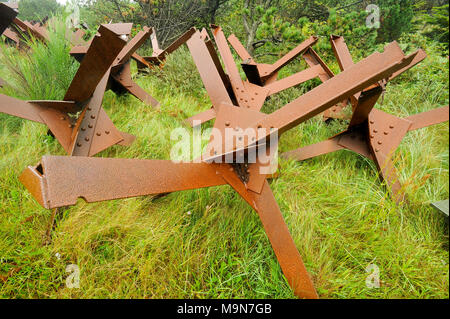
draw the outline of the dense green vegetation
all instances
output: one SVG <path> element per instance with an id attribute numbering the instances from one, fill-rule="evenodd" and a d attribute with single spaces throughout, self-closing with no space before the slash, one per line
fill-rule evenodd
<path id="1" fill-rule="evenodd" d="M 80 201 L 76 206 L 65 209 L 58 217 L 51 244 L 42 245 L 50 213 L 39 205 L 18 181 L 18 176 L 27 165 L 35 165 L 44 154 L 64 155 L 62 147 L 48 135 L 43 125 L 0 114 L 0 298 L 293 298 L 256 213 L 228 186 L 176 193 L 161 198 L 145 197 L 91 204 Z M 380 183 L 373 163 L 353 153 L 342 151 L 299 163 L 280 159 L 280 175 L 270 183 L 289 229 L 322 298 L 449 298 L 448 222 L 430 206 L 431 202 L 449 198 L 449 122 L 408 133 L 395 156 L 395 163 L 411 203 L 398 206 L 391 199 L 385 187 Z M 389 84 L 383 100 L 375 107 L 399 116 L 405 116 L 447 105 L 449 98 L 449 82 L 448 38 L 440 37 L 448 28 L 448 5 L 439 1 L 404 1 L 415 15 L 407 19 L 395 19 L 378 29 L 367 29 L 363 2 L 347 7 L 355 1 L 230 1 L 207 1 L 218 8 L 197 6 L 198 20 L 188 22 L 200 26 L 213 22 L 222 25 L 227 35 L 233 32 L 253 51 L 259 61 L 271 63 L 295 44 L 314 34 L 322 36 L 315 48 L 336 74 L 339 69 L 328 42 L 329 34 L 343 34 L 356 61 L 383 47 L 385 42 L 396 38 L 407 53 L 421 47 L 427 51 L 427 59 Z M 171 145 L 170 132 L 179 126 L 189 129 L 183 120 L 210 107 L 210 102 L 188 50 L 184 47 L 168 57 L 164 69 L 153 69 L 149 74 L 137 76 L 133 65 L 135 80 L 161 103 L 161 110 L 153 110 L 130 95 L 118 96 L 110 91 L 105 94 L 103 106 L 117 127 L 139 137 L 131 147 L 113 147 L 97 155 L 103 157 L 156 159 L 169 159 Z M 71 47 L 64 39 L 64 30 L 60 17 L 50 21 L 50 42 L 47 46 L 38 42 L 30 44 L 32 51 L 23 54 L 2 44 L 0 52 L 0 76 L 10 83 L 0 93 L 24 99 L 60 99 L 79 65 L 67 54 Z M 156 15 L 156 5 L 171 1 L 100 1 L 85 1 L 81 18 L 93 31 L 100 22 L 134 21 L 137 25 L 135 32 L 143 25 L 153 25 L 150 13 Z M 319 142 L 346 128 L 346 121 L 323 122 L 317 117 L 284 134 L 280 141 L 280 152 Z M 314 80 L 276 95 L 266 102 L 263 111 L 269 114 L 320 83 Z M 65 284 L 67 264 L 77 264 L 81 270 L 80 289 L 68 289 Z M 375 264 L 380 268 L 381 288 L 372 290 L 366 287 L 366 266 Z M 281 76 L 287 76 L 305 67 L 299 60 L 283 70 Z M 394 1 L 380 1 L 380 6 L 394 15 L 399 14 Z M 253 38 L 244 25 L 243 19 L 259 22 Z M 180 31 L 173 29 L 165 36 L 169 40 Z M 257 3 L 260 7 L 244 6 Z"/>

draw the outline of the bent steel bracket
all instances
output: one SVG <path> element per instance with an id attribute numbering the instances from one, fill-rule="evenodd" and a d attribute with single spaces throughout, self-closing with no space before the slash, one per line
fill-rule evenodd
<path id="1" fill-rule="evenodd" d="M 121 94 L 127 92 L 131 94 L 146 104 L 155 107 L 159 107 L 159 102 L 150 95 L 136 83 L 131 78 L 130 59 L 135 56 L 137 60 L 139 57 L 135 52 L 150 36 L 152 30 L 145 26 L 133 39 L 128 42 L 117 57 L 112 66 L 109 82 L 109 88 L 117 94 Z M 81 62 L 89 47 L 86 44 L 81 46 L 77 46 L 72 49 L 70 53 L 74 58 Z"/>
<path id="2" fill-rule="evenodd" d="M 0 112 L 8 114 L 47 125 L 49 129 L 68 154 L 76 156 L 92 156 L 109 147 L 117 144 L 128 145 L 134 140 L 133 136 L 118 131 L 101 106 L 111 67 L 115 62 L 126 43 L 105 25 L 100 25 L 99 34 L 95 37 L 88 51 L 72 81 L 63 101 L 24 101 L 0 94 Z"/>
<path id="3" fill-rule="evenodd" d="M 19 179 L 43 207 L 52 208 L 75 205 L 78 198 L 84 198 L 87 202 L 91 202 L 173 192 L 228 184 L 257 212 L 283 272 L 296 295 L 301 298 L 318 298 L 317 292 L 291 236 L 267 181 L 269 175 L 260 169 L 266 165 L 258 151 L 255 161 L 245 160 L 242 164 L 235 159 L 242 158 L 240 152 L 253 148 L 258 149 L 270 144 L 265 140 L 275 131 L 283 132 L 322 112 L 329 107 L 340 101 L 390 75 L 411 62 L 413 55 L 406 58 L 393 54 L 392 46 L 388 46 L 384 53 L 376 53 L 357 64 L 357 67 L 345 71 L 268 116 L 255 109 L 244 107 L 234 107 L 227 103 L 231 99 L 225 86 L 209 79 L 217 80 L 221 78 L 201 34 L 196 32 L 188 42 L 195 59 L 203 58 L 204 64 L 198 68 L 208 90 L 218 88 L 217 94 L 212 96 L 213 104 L 218 113 L 214 126 L 221 133 L 221 137 L 212 135 L 202 162 L 194 163 L 174 163 L 170 161 L 150 160 L 44 156 L 39 165 L 27 168 Z M 240 132 L 250 129 L 257 133 L 257 137 L 251 139 Z M 230 142 L 226 134 L 227 130 L 237 131 Z M 219 162 L 228 154 L 233 155 L 230 163 Z M 231 71 L 230 82 L 234 85 L 233 80 Z M 225 51 L 224 60 L 229 59 Z M 271 160 L 277 155 L 271 153 Z M 213 72 L 207 73 L 209 67 Z"/>

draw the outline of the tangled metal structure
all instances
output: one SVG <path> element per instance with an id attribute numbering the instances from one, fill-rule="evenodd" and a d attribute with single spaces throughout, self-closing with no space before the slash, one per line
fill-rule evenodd
<path id="1" fill-rule="evenodd" d="M 277 142 L 280 135 L 318 115 L 324 118 L 342 118 L 342 109 L 349 104 L 353 107 L 348 129 L 326 141 L 285 153 L 282 157 L 303 160 L 342 149 L 348 149 L 373 160 L 377 165 L 380 175 L 390 187 L 394 200 L 400 202 L 405 200 L 392 160 L 392 155 L 407 132 L 448 120 L 449 106 L 401 119 L 374 108 L 389 81 L 426 58 L 425 51 L 419 50 L 406 56 L 396 42 L 389 43 L 382 53 L 376 52 L 355 64 L 342 36 L 331 36 L 330 40 L 341 70 L 340 74 L 334 74 L 312 47 L 317 41 L 316 37 L 309 38 L 272 65 L 257 63 L 233 34 L 227 39 L 219 26 L 211 25 L 214 43 L 206 30 L 191 29 L 164 50 L 160 50 L 154 29 L 145 28 L 127 43 L 123 38 L 131 33 L 131 24 L 101 25 L 92 41 L 85 43 L 79 31 L 74 37 L 77 44 L 70 53 L 82 63 L 62 101 L 22 101 L 0 94 L 0 112 L 45 124 L 70 156 L 44 156 L 38 165 L 26 167 L 19 179 L 43 208 L 52 209 L 75 205 L 81 197 L 88 203 L 148 195 L 155 195 L 216 186 L 229 185 L 249 204 L 258 215 L 288 283 L 299 298 L 319 298 L 314 285 L 288 229 L 268 181 L 273 175 L 273 165 L 276 161 Z M 160 104 L 132 80 L 130 68 L 131 58 L 137 62 L 139 70 L 162 65 L 165 57 L 186 42 L 213 107 L 187 120 L 193 126 L 214 119 L 213 133 L 201 159 L 189 162 L 174 162 L 170 160 L 98 158 L 92 156 L 114 144 L 127 145 L 133 142 L 134 137 L 119 131 L 108 117 L 102 107 L 103 94 L 108 87 L 117 92 L 127 91 L 145 103 L 155 107 Z M 323 83 L 270 114 L 261 113 L 261 109 L 268 96 L 317 77 Z M 305 59 L 308 68 L 284 79 L 278 79 L 279 70 L 300 56 Z M 15 19 L 17 12 L 0 3 L 1 32 Z M 152 41 L 153 56 L 143 57 L 135 52 L 149 37 Z M 242 79 L 229 43 L 241 58 L 246 80 Z"/>

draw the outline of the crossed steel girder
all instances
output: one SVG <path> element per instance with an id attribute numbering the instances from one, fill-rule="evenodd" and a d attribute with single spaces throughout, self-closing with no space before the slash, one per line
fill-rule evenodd
<path id="1" fill-rule="evenodd" d="M 118 131 L 101 106 L 103 97 L 109 77 L 111 67 L 115 62 L 126 43 L 105 25 L 99 27 L 99 34 L 94 39 L 88 51 L 72 81 L 63 101 L 24 101 L 0 94 L 0 112 L 8 114 L 47 125 L 49 129 L 67 153 L 74 156 L 92 156 L 111 146 L 118 144 L 126 146 L 132 143 L 134 136 Z M 81 115 L 76 117 L 77 112 Z"/>
<path id="2" fill-rule="evenodd" d="M 376 164 L 380 176 L 390 189 L 393 198 L 398 204 L 406 199 L 392 160 L 392 156 L 407 132 L 428 126 L 448 121 L 449 113 L 448 106 L 411 116 L 403 119 L 374 108 L 384 89 L 386 83 L 404 72 L 424 59 L 426 55 L 423 50 L 418 50 L 410 63 L 397 71 L 384 80 L 370 86 L 362 91 L 351 96 L 353 106 L 353 114 L 347 130 L 325 141 L 282 154 L 282 157 L 301 161 L 321 155 L 344 149 L 350 150 L 368 158 Z M 345 70 L 355 65 L 342 37 L 331 36 L 333 50 L 335 51 L 341 69 Z M 397 54 L 403 54 L 399 48 Z"/>
<path id="3" fill-rule="evenodd" d="M 5 3 L 0 3 L 0 36 L 1 36 L 6 32 L 8 31 L 8 27 L 15 18 L 17 16 L 18 12 L 13 8 Z M 1 78 L 0 79 L 0 88 L 2 88 L 6 83 L 6 81 Z"/>
<path id="4" fill-rule="evenodd" d="M 225 134 L 217 139 L 212 136 L 201 163 L 174 163 L 170 161 L 126 159 L 104 159 L 98 158 L 45 156 L 37 166 L 27 168 L 19 179 L 43 207 L 55 208 L 76 204 L 77 198 L 84 198 L 87 202 L 91 202 L 155 194 L 165 194 L 171 192 L 228 184 L 258 213 L 285 276 L 296 295 L 302 298 L 318 298 L 315 288 L 286 225 L 267 181 L 269 175 L 260 170 L 266 165 L 258 154 L 255 161 L 241 163 L 235 160 L 229 163 L 218 163 L 229 153 L 236 159 L 251 148 L 258 148 L 271 143 L 265 140 L 277 129 L 281 133 L 315 116 L 334 104 L 389 76 L 413 61 L 414 54 L 407 57 L 396 55 L 396 43 L 387 46 L 384 53 L 376 53 L 358 63 L 356 67 L 345 71 L 327 81 L 274 113 L 267 115 L 249 107 L 231 107 L 225 86 L 217 86 L 217 82 L 207 81 L 205 86 L 217 111 L 217 115 L 214 127 L 223 133 L 229 128 L 239 132 L 246 127 L 258 132 L 257 137 L 251 139 L 240 134 L 234 135 L 231 144 Z M 201 57 L 204 63 L 199 66 L 199 71 L 202 77 L 209 76 L 220 79 L 220 74 L 211 55 L 205 54 L 208 50 L 200 32 L 196 32 L 187 43 L 194 54 L 194 59 Z M 211 73 L 207 74 L 207 69 L 211 67 Z"/>
<path id="5" fill-rule="evenodd" d="M 143 70 L 152 66 L 160 66 L 165 60 L 167 56 L 175 51 L 187 41 L 195 32 L 195 28 L 192 28 L 183 34 L 174 41 L 165 49 L 161 49 L 157 37 L 155 28 L 151 28 L 151 40 L 153 51 L 151 56 L 145 56 L 140 59 L 135 59 L 137 63 L 138 71 L 143 71 Z"/>
<path id="6" fill-rule="evenodd" d="M 227 75 L 223 70 L 213 46 L 209 39 L 207 39 L 208 53 L 214 57 L 216 67 L 234 105 L 241 107 L 245 107 L 260 110 L 267 97 L 315 78 L 319 78 L 323 82 L 329 80 L 334 74 L 315 51 L 311 48 L 317 41 L 317 37 L 312 37 L 305 41 L 296 48 L 272 65 L 260 64 L 256 64 L 236 37 L 233 35 L 226 39 L 221 28 L 212 24 L 213 33 L 217 46 L 225 66 Z M 278 71 L 300 55 L 303 56 L 309 68 L 282 79 L 277 80 Z M 214 108 L 187 119 L 187 122 L 192 126 L 195 124 L 201 124 L 214 118 L 215 115 Z M 227 42 L 230 42 L 241 58 L 246 60 L 242 65 L 247 77 L 247 82 L 241 79 L 230 49 Z M 338 107 L 333 107 L 324 114 L 325 119 L 332 118 L 343 118 L 338 112 L 332 112 Z M 202 62 L 201 57 L 193 57 L 198 68 Z M 203 76 L 203 82 L 212 81 L 211 77 Z M 202 30 L 202 38 L 207 38 L 207 33 Z M 188 45 L 192 53 L 195 49 Z M 256 95 L 260 96 L 256 100 Z M 346 104 L 345 100 L 342 104 Z"/>
<path id="7" fill-rule="evenodd" d="M 394 200 L 399 203 L 405 200 L 404 190 L 400 184 L 392 158 L 395 151 L 399 146 L 406 133 L 410 131 L 440 123 L 448 121 L 449 115 L 449 106 L 418 114 L 405 118 L 400 118 L 389 114 L 377 109 L 373 109 L 366 116 L 362 123 L 355 125 L 350 125 L 347 130 L 323 142 L 311 145 L 282 154 L 282 157 L 301 161 L 321 155 L 344 149 L 350 150 L 363 156 L 373 161 L 376 165 L 380 176 L 389 187 Z M 361 96 L 358 110 L 366 108 L 365 112 L 373 107 L 382 92 L 379 88 L 375 88 L 370 91 L 365 92 Z M 352 119 L 355 119 L 355 114 Z"/>
<path id="8" fill-rule="evenodd" d="M 203 32 L 196 31 L 187 42 L 187 44 L 200 75 L 210 97 L 213 107 L 209 110 L 198 114 L 186 120 L 191 126 L 203 123 L 215 118 L 219 103 L 225 103 L 243 108 L 259 111 L 262 107 L 266 99 L 270 92 L 268 89 L 241 79 L 239 72 L 224 34 L 220 27 L 212 25 L 213 35 L 225 67 L 225 72 L 223 69 L 218 55 L 211 40 L 208 36 L 205 29 Z"/>
<path id="9" fill-rule="evenodd" d="M 335 75 L 315 51 L 312 47 L 317 43 L 318 38 L 313 36 L 306 40 L 281 58 L 272 65 L 257 63 L 234 34 L 228 36 L 228 41 L 242 60 L 243 62 L 241 65 L 247 77 L 248 81 L 255 84 L 269 88 L 271 95 L 295 86 L 315 78 L 319 78 L 323 82 L 328 80 Z M 303 57 L 309 68 L 282 79 L 280 80 L 277 79 L 279 70 L 287 65 L 300 56 Z M 344 117 L 341 111 L 347 104 L 347 101 L 342 101 L 323 113 L 323 119 L 326 120 L 332 118 L 340 119 Z"/>
<path id="10" fill-rule="evenodd" d="M 131 94 L 146 104 L 155 107 L 159 107 L 161 104 L 136 83 L 132 80 L 130 64 L 131 58 L 133 58 L 137 61 L 144 59 L 135 53 L 135 52 L 150 36 L 152 29 L 145 27 L 134 38 L 130 40 L 120 53 L 112 66 L 108 87 L 117 94 L 121 94 L 127 92 Z M 89 45 L 81 45 L 73 48 L 70 53 L 76 59 L 81 62 L 89 47 Z"/>
<path id="11" fill-rule="evenodd" d="M 20 48 L 23 43 L 26 47 L 26 36 L 29 35 L 45 43 L 48 41 L 48 32 L 46 26 L 42 23 L 38 22 L 34 23 L 27 21 L 23 21 L 17 18 L 16 19 L 17 11 L 18 7 L 10 3 L 6 4 L 2 3 L 0 6 L 0 34 L 3 34 L 7 38 L 10 43 L 14 43 L 16 48 Z M 74 35 L 68 34 L 68 39 L 78 39 L 79 33 L 74 33 Z M 14 18 L 12 18 L 12 12 L 15 12 Z M 47 21 L 48 17 L 43 20 Z"/>
<path id="12" fill-rule="evenodd" d="M 257 63 L 244 47 L 236 36 L 233 34 L 228 37 L 228 41 L 239 56 L 243 60 L 242 66 L 248 80 L 252 83 L 262 86 L 275 82 L 277 80 L 278 72 L 284 67 L 303 54 L 317 42 L 318 38 L 313 36 L 303 42 L 286 54 L 273 64 L 267 64 Z"/>

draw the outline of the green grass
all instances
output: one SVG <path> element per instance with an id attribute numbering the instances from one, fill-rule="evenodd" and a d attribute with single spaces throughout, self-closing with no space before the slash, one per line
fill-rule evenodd
<path id="1" fill-rule="evenodd" d="M 41 208 L 17 179 L 26 165 L 35 165 L 45 154 L 60 155 L 65 154 L 58 143 L 46 135 L 46 126 L 0 114 L 0 277 L 0 296 L 4 298 L 295 298 L 283 275 L 256 213 L 228 186 L 174 193 L 159 199 L 150 196 L 91 204 L 80 201 L 76 206 L 65 209 L 58 219 L 52 243 L 46 247 L 42 243 L 51 212 Z M 445 219 L 430 207 L 431 202 L 449 198 L 449 127 L 446 123 L 408 133 L 395 156 L 395 161 L 410 201 L 409 205 L 396 206 L 379 180 L 374 165 L 360 156 L 344 150 L 300 163 L 280 160 L 280 175 L 270 183 L 289 229 L 322 298 L 449 298 L 448 229 Z M 97 155 L 103 157 L 169 159 L 171 145 L 170 131 L 178 127 L 187 127 L 183 119 L 209 108 L 208 98 L 187 51 L 183 49 L 170 56 L 164 71 L 138 77 L 136 81 L 162 103 L 161 110 L 156 111 L 130 96 L 117 96 L 111 92 L 106 93 L 103 105 L 117 127 L 138 137 L 130 148 L 113 147 Z M 432 54 L 426 61 L 389 85 L 383 104 L 376 107 L 392 113 L 405 116 L 448 104 L 448 60 Z M 345 122 L 335 121 L 328 125 L 315 118 L 282 135 L 280 149 L 284 151 L 324 140 L 345 128 Z M 65 268 L 69 264 L 77 264 L 81 270 L 80 289 L 67 289 Z M 281 106 L 302 92 L 302 88 L 290 90 L 271 99 L 264 108 L 268 112 Z M 369 290 L 365 284 L 367 265 L 374 263 L 380 268 L 381 288 Z"/>

